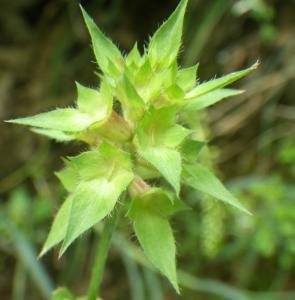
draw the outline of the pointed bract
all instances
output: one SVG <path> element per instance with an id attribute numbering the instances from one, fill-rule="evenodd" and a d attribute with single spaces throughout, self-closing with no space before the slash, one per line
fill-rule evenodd
<path id="1" fill-rule="evenodd" d="M 174 148 L 181 144 L 184 139 L 193 132 L 193 131 L 186 128 L 180 125 L 177 124 L 175 125 L 166 131 L 166 133 L 163 137 L 163 139 L 162 144 L 168 147 Z"/>
<path id="2" fill-rule="evenodd" d="M 152 108 L 148 111 L 147 111 L 142 119 L 138 124 L 136 132 L 136 136 L 138 140 L 138 142 L 143 148 L 147 146 L 163 146 L 162 142 L 165 136 L 170 129 L 174 128 L 177 108 L 172 106 L 166 108 L 156 109 Z"/>
<path id="3" fill-rule="evenodd" d="M 150 80 L 153 75 L 154 75 L 152 69 L 149 59 L 146 56 L 145 62 L 139 67 L 137 72 L 136 72 L 134 81 L 135 81 L 137 85 L 141 87 L 146 86 L 146 85 Z"/>
<path id="4" fill-rule="evenodd" d="M 188 0 L 181 0 L 177 8 L 168 19 L 165 23 L 163 23 L 160 27 L 155 33 L 151 39 L 148 50 L 148 54 L 151 60 L 152 65 L 168 66 L 174 61 L 178 54 L 181 44 L 182 35 L 183 27 L 183 21 L 186 8 Z"/>
<path id="5" fill-rule="evenodd" d="M 189 138 L 185 140 L 181 146 L 181 153 L 183 161 L 189 163 L 195 163 L 200 152 L 206 144 L 206 142 L 194 140 Z"/>
<path id="6" fill-rule="evenodd" d="M 59 141 L 70 141 L 79 137 L 72 134 L 86 130 L 95 123 L 104 122 L 110 115 L 112 107 L 112 95 L 110 89 L 104 81 L 101 85 L 101 90 L 100 92 L 83 86 L 77 83 L 78 95 L 77 106 L 78 104 L 78 109 L 72 108 L 68 108 L 58 109 L 29 117 L 16 119 L 7 121 L 7 122 L 24 125 L 35 127 L 33 130 L 37 133 L 42 134 Z"/>
<path id="7" fill-rule="evenodd" d="M 70 159 L 68 164 L 79 174 L 79 181 L 76 186 L 71 195 L 73 203 L 71 207 L 68 224 L 62 247 L 60 253 L 61 256 L 68 247 L 77 237 L 97 223 L 109 214 L 113 209 L 120 195 L 127 187 L 133 178 L 132 166 L 130 158 L 128 154 L 107 143 L 102 143 L 97 150 L 88 151 Z"/>
<path id="8" fill-rule="evenodd" d="M 175 206 L 167 196 L 163 190 L 155 189 L 135 199 L 133 204 L 132 211 L 130 211 L 129 216 L 133 222 L 134 230 L 139 241 L 147 257 L 154 267 L 167 277 L 177 292 L 179 293 L 176 270 L 176 251 L 175 242 L 172 230 L 167 217 L 169 213 L 165 214 L 164 209 L 170 210 L 173 214 L 173 208 L 169 208 Z M 158 205 L 158 201 L 162 206 L 160 212 L 152 209 L 152 206 Z"/>
<path id="9" fill-rule="evenodd" d="M 196 86 L 196 87 L 186 94 L 186 99 L 192 99 L 210 92 L 214 90 L 222 88 L 230 84 L 247 75 L 258 67 L 258 62 L 257 62 L 250 67 L 244 70 L 239 71 L 231 73 L 222 77 L 205 82 Z"/>
<path id="10" fill-rule="evenodd" d="M 191 99 L 188 103 L 184 108 L 184 110 L 191 111 L 198 111 L 210 106 L 226 98 L 238 95 L 244 92 L 240 90 L 230 89 L 218 89 L 216 90 L 215 90 L 200 96 L 197 96 L 195 99 Z"/>
<path id="11" fill-rule="evenodd" d="M 179 86 L 186 92 L 190 90 L 195 87 L 197 79 L 197 73 L 199 65 L 198 63 L 197 65 L 196 65 L 192 67 L 181 69 L 178 72 L 176 81 Z"/>
<path id="12" fill-rule="evenodd" d="M 64 202 L 58 212 L 54 220 L 51 228 L 45 243 L 41 252 L 39 256 L 42 256 L 52 248 L 63 240 L 66 234 L 68 224 L 69 220 L 72 203 L 73 198 L 70 195 Z"/>
<path id="13" fill-rule="evenodd" d="M 112 95 L 110 90 L 106 83 L 102 82 L 101 86 L 100 91 L 86 87 L 76 82 L 78 95 L 77 100 L 77 106 L 80 111 L 95 116 L 99 119 L 101 115 L 103 119 L 111 113 L 112 105 Z"/>
<path id="14" fill-rule="evenodd" d="M 171 185 L 175 190 L 178 196 L 180 190 L 181 164 L 181 158 L 180 153 L 176 150 L 166 148 L 158 147 L 149 147 L 151 148 L 141 149 L 138 151 L 140 155 L 154 166 L 163 176 Z"/>
<path id="15" fill-rule="evenodd" d="M 62 255 L 73 241 L 84 232 L 93 226 L 111 213 L 120 195 L 127 187 L 133 178 L 133 173 L 121 170 L 117 172 L 117 175 L 113 175 L 111 179 L 100 178 L 85 182 L 80 183 L 78 187 L 73 194 L 73 203 L 70 212 L 70 216 L 64 241 L 60 252 L 60 256 Z"/>
<path id="16" fill-rule="evenodd" d="M 180 190 L 181 159 L 180 153 L 175 149 L 191 131 L 179 125 L 175 125 L 175 116 L 177 111 L 175 107 L 170 107 L 164 108 L 158 110 L 152 109 L 148 112 L 146 114 L 137 127 L 136 136 L 135 140 L 138 152 L 141 156 L 155 167 L 173 187 L 178 194 Z"/>
<path id="17" fill-rule="evenodd" d="M 70 108 L 66 108 L 62 109 L 59 109 L 48 112 L 38 114 L 34 116 L 6 121 L 11 123 L 36 127 L 55 130 L 70 132 L 77 132 L 82 131 L 89 127 L 89 126 L 95 122 L 95 119 L 84 113 L 83 113 L 76 109 Z"/>
<path id="18" fill-rule="evenodd" d="M 123 114 L 125 118 L 126 119 L 132 123 L 132 122 L 137 121 L 142 117 L 144 112 L 145 106 L 143 99 L 141 98 L 137 92 L 137 91 L 130 81 L 126 76 L 123 76 L 118 82 L 117 84 L 116 93 L 118 100 L 121 102 L 123 110 Z"/>
<path id="19" fill-rule="evenodd" d="M 76 170 L 69 166 L 62 170 L 55 173 L 55 174 L 59 179 L 65 188 L 68 192 L 73 192 L 77 186 L 79 182 L 79 174 Z"/>
<path id="20" fill-rule="evenodd" d="M 127 66 L 134 64 L 137 66 L 139 65 L 141 61 L 141 57 L 140 53 L 138 49 L 137 43 L 135 43 L 134 47 L 132 49 L 126 57 L 125 60 Z"/>
<path id="21" fill-rule="evenodd" d="M 183 166 L 183 172 L 182 177 L 184 184 L 188 185 L 195 189 L 214 197 L 217 199 L 229 204 L 235 207 L 248 214 L 251 214 L 247 209 L 243 207 L 241 203 L 230 193 L 213 173 L 208 169 L 204 166 L 198 163 L 190 164 L 191 165 L 185 164 Z"/>
<path id="22" fill-rule="evenodd" d="M 42 135 L 55 140 L 58 142 L 68 142 L 72 141 L 76 139 L 76 135 L 72 133 L 60 131 L 60 130 L 47 129 L 37 128 L 32 128 L 31 131 L 38 134 Z"/>
<path id="23" fill-rule="evenodd" d="M 91 37 L 93 49 L 98 65 L 104 73 L 109 73 L 108 61 L 112 61 L 118 70 L 122 70 L 124 62 L 122 55 L 118 48 L 114 45 L 110 39 L 106 37 L 83 8 L 80 4 L 81 10 L 87 27 Z"/>
<path id="24" fill-rule="evenodd" d="M 165 218 L 167 218 L 181 211 L 190 210 L 190 207 L 180 200 L 179 198 L 175 197 L 175 194 L 167 191 L 162 188 L 152 188 L 140 196 L 133 199 L 130 208 L 128 212 L 128 217 L 133 218 L 136 214 L 138 207 L 142 207 L 146 210 L 153 214 L 156 214 Z"/>

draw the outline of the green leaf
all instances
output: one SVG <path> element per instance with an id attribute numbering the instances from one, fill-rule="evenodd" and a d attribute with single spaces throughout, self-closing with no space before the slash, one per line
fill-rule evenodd
<path id="1" fill-rule="evenodd" d="M 95 123 L 103 121 L 110 115 L 112 107 L 112 95 L 110 90 L 106 83 L 102 81 L 100 92 L 83 86 L 77 83 L 78 95 L 78 109 L 71 108 L 59 109 L 29 117 L 12 120 L 7 121 L 7 122 L 36 127 L 33 131 L 37 133 L 42 134 L 59 141 L 70 141 L 76 139 L 77 137 L 70 133 L 83 131 Z"/>
<path id="2" fill-rule="evenodd" d="M 135 140 L 138 152 L 141 156 L 155 167 L 173 187 L 179 194 L 180 186 L 181 162 L 181 157 L 179 152 L 173 148 L 177 147 L 191 131 L 179 125 L 175 124 L 175 117 L 177 109 L 174 107 L 168 107 L 166 108 L 162 108 L 158 110 L 151 108 L 145 115 L 138 125 L 136 133 L 136 138 Z"/>
<path id="3" fill-rule="evenodd" d="M 55 140 L 59 142 L 68 142 L 76 139 L 76 136 L 73 134 L 57 130 L 50 129 L 32 128 L 31 131 L 38 134 L 43 135 L 50 138 Z"/>
<path id="4" fill-rule="evenodd" d="M 142 59 L 139 51 L 137 45 L 137 43 L 136 42 L 134 46 L 127 56 L 125 60 L 127 66 L 134 64 L 137 66 L 141 63 L 141 59 Z"/>
<path id="5" fill-rule="evenodd" d="M 66 108 L 64 109 L 59 109 L 52 111 L 39 114 L 29 117 L 16 119 L 7 121 L 8 122 L 22 125 L 26 125 L 36 127 L 61 131 L 76 132 L 84 130 L 96 121 L 88 115 L 77 110 L 72 108 Z"/>
<path id="6" fill-rule="evenodd" d="M 77 103 L 78 109 L 83 112 L 88 113 L 93 113 L 93 109 L 95 112 L 101 104 L 101 99 L 99 91 L 96 90 L 91 88 L 86 87 L 77 82 L 76 83 L 78 96 Z"/>
<path id="7" fill-rule="evenodd" d="M 107 68 L 108 72 L 107 76 L 111 76 L 110 77 L 114 82 L 121 76 L 123 72 L 119 67 L 119 66 L 115 64 L 112 60 L 108 59 L 107 66 L 108 66 Z M 123 66 L 123 63 L 122 64 Z M 103 76 L 102 77 L 103 79 Z"/>
<path id="8" fill-rule="evenodd" d="M 81 182 L 73 194 L 73 202 L 70 213 L 69 221 L 66 234 L 64 240 L 60 253 L 60 257 L 64 253 L 69 246 L 77 237 L 107 216 L 113 209 L 120 195 L 127 187 L 133 178 L 133 173 L 121 170 L 116 172 L 117 174 L 107 178 L 100 178 L 85 182 Z"/>
<path id="9" fill-rule="evenodd" d="M 69 221 L 60 254 L 61 256 L 71 243 L 80 235 L 108 215 L 113 209 L 120 195 L 127 187 L 133 178 L 132 166 L 130 158 L 128 154 L 107 143 L 102 143 L 97 150 L 85 152 L 78 156 L 70 159 L 69 165 L 78 172 L 80 181 L 71 195 L 73 199 L 69 217 Z"/>
<path id="10" fill-rule="evenodd" d="M 240 90 L 230 89 L 217 89 L 201 96 L 197 96 L 196 99 L 192 99 L 184 108 L 184 110 L 197 111 L 203 109 L 216 103 L 226 98 L 237 95 L 238 95 L 244 92 Z"/>
<path id="11" fill-rule="evenodd" d="M 139 208 L 137 207 L 142 207 L 148 211 L 152 214 L 156 214 L 165 218 L 169 217 L 178 212 L 186 210 L 190 210 L 190 207 L 188 206 L 173 194 L 161 188 L 152 188 L 139 197 L 135 198 L 132 202 L 130 208 L 128 212 L 128 217 L 133 218 Z"/>
<path id="12" fill-rule="evenodd" d="M 141 85 L 138 91 L 141 96 L 145 101 L 147 103 L 153 103 L 158 102 L 160 95 L 164 92 L 175 83 L 176 78 L 177 74 L 177 67 L 175 62 L 173 62 L 170 67 L 160 71 L 156 73 L 153 71 L 150 76 L 145 77 L 148 79 L 142 87 Z M 145 71 L 148 75 L 150 71 L 149 69 L 149 65 L 145 65 L 146 70 Z M 148 57 L 144 59 L 146 59 L 150 61 Z M 168 99 L 164 99 L 166 103 Z M 167 106 L 167 102 L 165 105 Z"/>
<path id="13" fill-rule="evenodd" d="M 55 245 L 64 239 L 60 254 L 62 255 L 70 244 L 80 235 L 85 231 L 94 225 L 110 213 L 114 207 L 116 202 L 120 195 L 127 187 L 134 177 L 132 170 L 132 166 L 129 154 L 106 143 L 102 143 L 97 149 L 83 153 L 66 161 L 67 168 L 56 174 L 65 186 L 71 193 L 60 209 L 54 221 L 49 235 L 41 253 L 42 255 Z"/>
<path id="14" fill-rule="evenodd" d="M 159 64 L 163 66 L 167 66 L 171 64 L 176 58 L 180 48 L 183 28 L 183 22 L 185 11 L 187 4 L 188 0 L 182 0 L 176 9 L 164 24 L 157 30 L 153 36 L 150 41 L 148 52 L 151 62 L 153 66 Z"/>
<path id="15" fill-rule="evenodd" d="M 199 65 L 198 63 L 197 65 L 188 68 L 180 69 L 177 74 L 177 79 L 176 83 L 186 92 L 190 90 L 196 85 L 197 77 L 197 72 Z"/>
<path id="16" fill-rule="evenodd" d="M 152 201 L 157 206 L 157 200 L 163 195 L 153 192 L 152 193 L 133 200 L 138 204 L 133 206 L 132 212 L 129 217 L 132 219 L 135 232 L 140 244 L 142 247 L 147 257 L 154 266 L 158 270 L 167 277 L 178 293 L 179 293 L 179 289 L 177 281 L 176 266 L 176 248 L 173 233 L 170 225 L 168 219 L 155 212 L 143 205 L 142 206 L 140 201 L 144 199 L 144 205 L 148 201 Z"/>
<path id="17" fill-rule="evenodd" d="M 150 180 L 148 179 L 153 179 L 161 177 L 161 175 L 155 168 L 155 167 L 141 157 L 138 157 L 134 167 L 134 170 L 135 174 L 139 175 L 141 178 L 145 180 L 145 179 Z"/>
<path id="18" fill-rule="evenodd" d="M 145 108 L 143 99 L 141 98 L 132 84 L 126 76 L 122 76 L 122 78 L 118 81 L 117 85 L 116 94 L 118 99 L 121 103 L 123 108 L 123 113 L 125 118 L 130 121 L 136 121 L 142 117 Z"/>
<path id="19" fill-rule="evenodd" d="M 247 209 L 243 207 L 237 199 L 230 193 L 213 173 L 208 169 L 204 166 L 197 163 L 189 164 L 191 165 L 185 164 L 183 166 L 183 171 L 182 178 L 184 183 L 189 186 L 193 188 L 216 198 L 239 209 L 244 212 L 251 214 Z"/>
<path id="20" fill-rule="evenodd" d="M 107 84 L 103 81 L 100 88 L 100 91 L 86 87 L 76 82 L 78 94 L 77 105 L 79 110 L 90 115 L 95 115 L 98 119 L 102 119 L 109 115 L 111 111 L 112 107 L 112 95 L 110 90 Z"/>
<path id="21" fill-rule="evenodd" d="M 148 147 L 150 148 L 140 149 L 139 154 L 156 168 L 171 185 L 175 190 L 177 194 L 179 194 L 180 188 L 181 164 L 181 157 L 178 151 L 166 148 L 158 147 Z"/>
<path id="22" fill-rule="evenodd" d="M 198 155 L 202 149 L 206 144 L 206 142 L 193 140 L 194 139 L 186 139 L 183 143 L 181 147 L 181 149 L 182 159 L 187 162 L 192 163 L 196 162 Z"/>
<path id="23" fill-rule="evenodd" d="M 135 77 L 135 81 L 137 86 L 147 86 L 152 76 L 154 75 L 152 69 L 150 62 L 148 57 L 146 57 L 144 62 L 140 67 L 136 73 Z"/>
<path id="24" fill-rule="evenodd" d="M 66 288 L 59 288 L 54 291 L 52 296 L 52 300 L 75 300 L 75 298 L 70 291 Z"/>
<path id="25" fill-rule="evenodd" d="M 40 254 L 39 257 L 41 257 L 53 247 L 59 243 L 63 240 L 66 233 L 67 228 L 72 204 L 72 200 L 73 200 L 71 196 L 69 196 L 64 202 L 58 212 L 55 218 L 48 236 Z"/>
<path id="26" fill-rule="evenodd" d="M 55 173 L 55 174 L 59 179 L 68 192 L 72 192 L 74 191 L 79 181 L 79 173 L 73 168 L 69 166 L 68 167 L 63 169 L 63 170 L 56 172 Z"/>
<path id="27" fill-rule="evenodd" d="M 93 48 L 94 53 L 98 64 L 101 69 L 104 73 L 109 73 L 110 69 L 109 62 L 112 62 L 117 70 L 123 70 L 124 60 L 121 53 L 118 48 L 114 45 L 110 39 L 106 37 L 96 25 L 89 15 L 88 15 L 81 5 L 80 7 L 87 27 L 91 37 Z"/>
<path id="28" fill-rule="evenodd" d="M 183 105 L 183 100 L 185 96 L 185 92 L 176 84 L 174 84 L 165 89 L 165 90 L 159 98 L 159 100 L 155 101 L 155 106 L 158 107 L 171 106 L 169 105 L 178 104 Z"/>
<path id="29" fill-rule="evenodd" d="M 168 147 L 172 147 L 172 148 L 176 147 L 189 135 L 193 132 L 193 131 L 186 128 L 180 125 L 177 124 L 175 125 L 166 131 L 165 135 L 163 137 L 162 144 Z"/>
<path id="30" fill-rule="evenodd" d="M 186 99 L 192 99 L 210 92 L 214 90 L 222 88 L 245 76 L 247 75 L 258 67 L 258 63 L 257 62 L 248 68 L 243 70 L 231 73 L 222 77 L 205 82 L 196 86 L 196 87 L 186 94 Z"/>
<path id="31" fill-rule="evenodd" d="M 191 133 L 191 131 L 175 123 L 175 119 L 177 111 L 177 107 L 172 106 L 159 109 L 152 108 L 146 112 L 143 119 L 139 123 L 137 128 L 136 135 L 139 144 L 142 148 L 151 147 L 167 147 L 171 146 L 174 147 L 178 145 L 182 142 L 185 137 Z"/>
<path id="32" fill-rule="evenodd" d="M 83 181 L 91 180 L 97 177 L 103 176 L 108 173 L 110 167 L 107 163 L 108 159 L 102 155 L 100 151 L 86 151 L 74 157 L 69 157 L 69 161 L 67 163 L 70 167 L 70 169 L 74 170 L 74 174 L 78 174 L 78 178 Z M 111 156 L 109 162 L 111 166 L 113 163 Z"/>

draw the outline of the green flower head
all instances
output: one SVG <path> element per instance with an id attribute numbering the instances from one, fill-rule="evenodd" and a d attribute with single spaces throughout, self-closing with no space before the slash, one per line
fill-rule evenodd
<path id="1" fill-rule="evenodd" d="M 69 194 L 57 214 L 41 254 L 43 254 L 62 241 L 61 255 L 77 237 L 110 214 L 124 191 L 127 197 L 122 205 L 129 204 L 127 217 L 131 220 L 138 240 L 150 262 L 169 279 L 175 289 L 179 291 L 177 280 L 175 256 L 176 252 L 173 232 L 168 220 L 174 213 L 188 208 L 180 198 L 182 184 L 200 191 L 247 212 L 247 211 L 210 171 L 198 161 L 198 154 L 205 142 L 194 139 L 195 133 L 193 129 L 187 127 L 187 112 L 196 112 L 228 97 L 240 94 L 239 90 L 224 87 L 246 75 L 256 68 L 257 63 L 247 69 L 229 74 L 220 78 L 202 83 L 197 82 L 198 65 L 183 69 L 176 63 L 182 40 L 183 22 L 188 0 L 182 0 L 172 14 L 153 35 L 143 53 L 139 52 L 136 43 L 128 55 L 124 55 L 98 28 L 81 6 L 82 13 L 91 38 L 94 53 L 99 70 L 100 85 L 96 90 L 77 83 L 77 97 L 75 108 L 62 108 L 25 118 L 16 119 L 8 122 L 31 126 L 35 132 L 62 142 L 77 140 L 89 144 L 89 150 L 75 157 L 68 157 L 65 161 L 65 168 L 56 174 Z"/>

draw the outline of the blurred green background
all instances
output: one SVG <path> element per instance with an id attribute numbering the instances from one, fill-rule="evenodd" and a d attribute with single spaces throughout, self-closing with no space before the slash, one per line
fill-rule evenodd
<path id="1" fill-rule="evenodd" d="M 167 281 L 146 267 L 141 253 L 133 242 L 134 237 L 124 220 L 114 239 L 104 279 L 102 298 L 106 300 L 172 300 L 176 299 L 199 300 L 280 300 L 295 299 L 295 55 L 295 0 L 191 0 L 186 17 L 183 51 L 180 60 L 185 67 L 200 61 L 199 78 L 204 80 L 248 66 L 259 58 L 261 65 L 257 71 L 235 85 L 247 91 L 243 95 L 216 105 L 201 116 L 203 127 L 199 129 L 209 140 L 211 163 L 230 189 L 255 216 L 249 217 L 214 201 L 184 190 L 183 196 L 195 210 L 180 214 L 173 221 L 178 247 L 179 275 L 182 288 L 182 296 L 175 295 Z M 78 144 L 58 144 L 35 135 L 25 128 L 2 123 L 0 127 L 0 300 L 29 300 L 50 299 L 50 292 L 54 287 L 66 285 L 79 294 L 85 293 L 98 238 L 95 231 L 89 232 L 77 241 L 63 258 L 58 260 L 56 250 L 39 260 L 35 259 L 44 241 L 54 215 L 65 194 L 53 173 L 62 166 L 61 156 L 76 154 L 86 147 Z M 76 98 L 74 80 L 90 86 L 97 85 L 96 67 L 90 46 L 90 40 L 83 24 L 77 0 L 0 0 L 0 120 L 29 115 L 54 108 L 70 105 Z M 81 2 L 97 23 L 124 51 L 130 50 L 137 39 L 142 50 L 149 36 L 177 5 L 177 0 L 90 0 Z"/>

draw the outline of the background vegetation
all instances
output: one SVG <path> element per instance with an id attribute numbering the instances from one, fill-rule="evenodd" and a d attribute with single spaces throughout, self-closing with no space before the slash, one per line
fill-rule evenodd
<path id="1" fill-rule="evenodd" d="M 181 214 L 173 220 L 177 240 L 182 297 L 175 295 L 166 281 L 148 268 L 142 255 L 130 242 L 135 238 L 124 223 L 114 239 L 103 288 L 103 298 L 109 300 L 157 300 L 187 299 L 278 300 L 295 299 L 295 117 L 294 97 L 295 91 L 295 0 L 191 0 L 185 26 L 183 54 L 180 58 L 184 66 L 200 62 L 200 78 L 204 80 L 248 66 L 259 58 L 261 62 L 260 69 L 235 85 L 248 91 L 242 95 L 217 105 L 205 115 L 194 117 L 201 133 L 207 136 L 211 144 L 210 154 L 220 175 L 231 189 L 255 215 L 250 217 L 196 194 L 183 193 L 195 210 Z M 82 145 L 61 145 L 37 136 L 22 127 L 2 124 L 0 128 L 0 153 L 1 157 L 0 182 L 0 300 L 22 300 L 49 299 L 50 292 L 55 286 L 66 285 L 78 293 L 85 291 L 97 238 L 96 232 L 90 232 L 78 240 L 61 260 L 57 260 L 57 252 L 52 252 L 40 261 L 35 258 L 44 241 L 54 214 L 63 199 L 64 192 L 53 173 L 63 165 L 60 157 L 79 152 Z M 57 0 L 2 0 L 0 6 L 0 120 L 29 115 L 67 105 L 75 99 L 74 80 L 90 86 L 96 82 L 90 41 L 81 17 L 77 1 Z M 168 16 L 178 1 L 91 0 L 81 1 L 100 27 L 124 49 L 129 50 L 137 39 L 142 46 L 149 34 L 155 30 L 161 20 Z"/>

